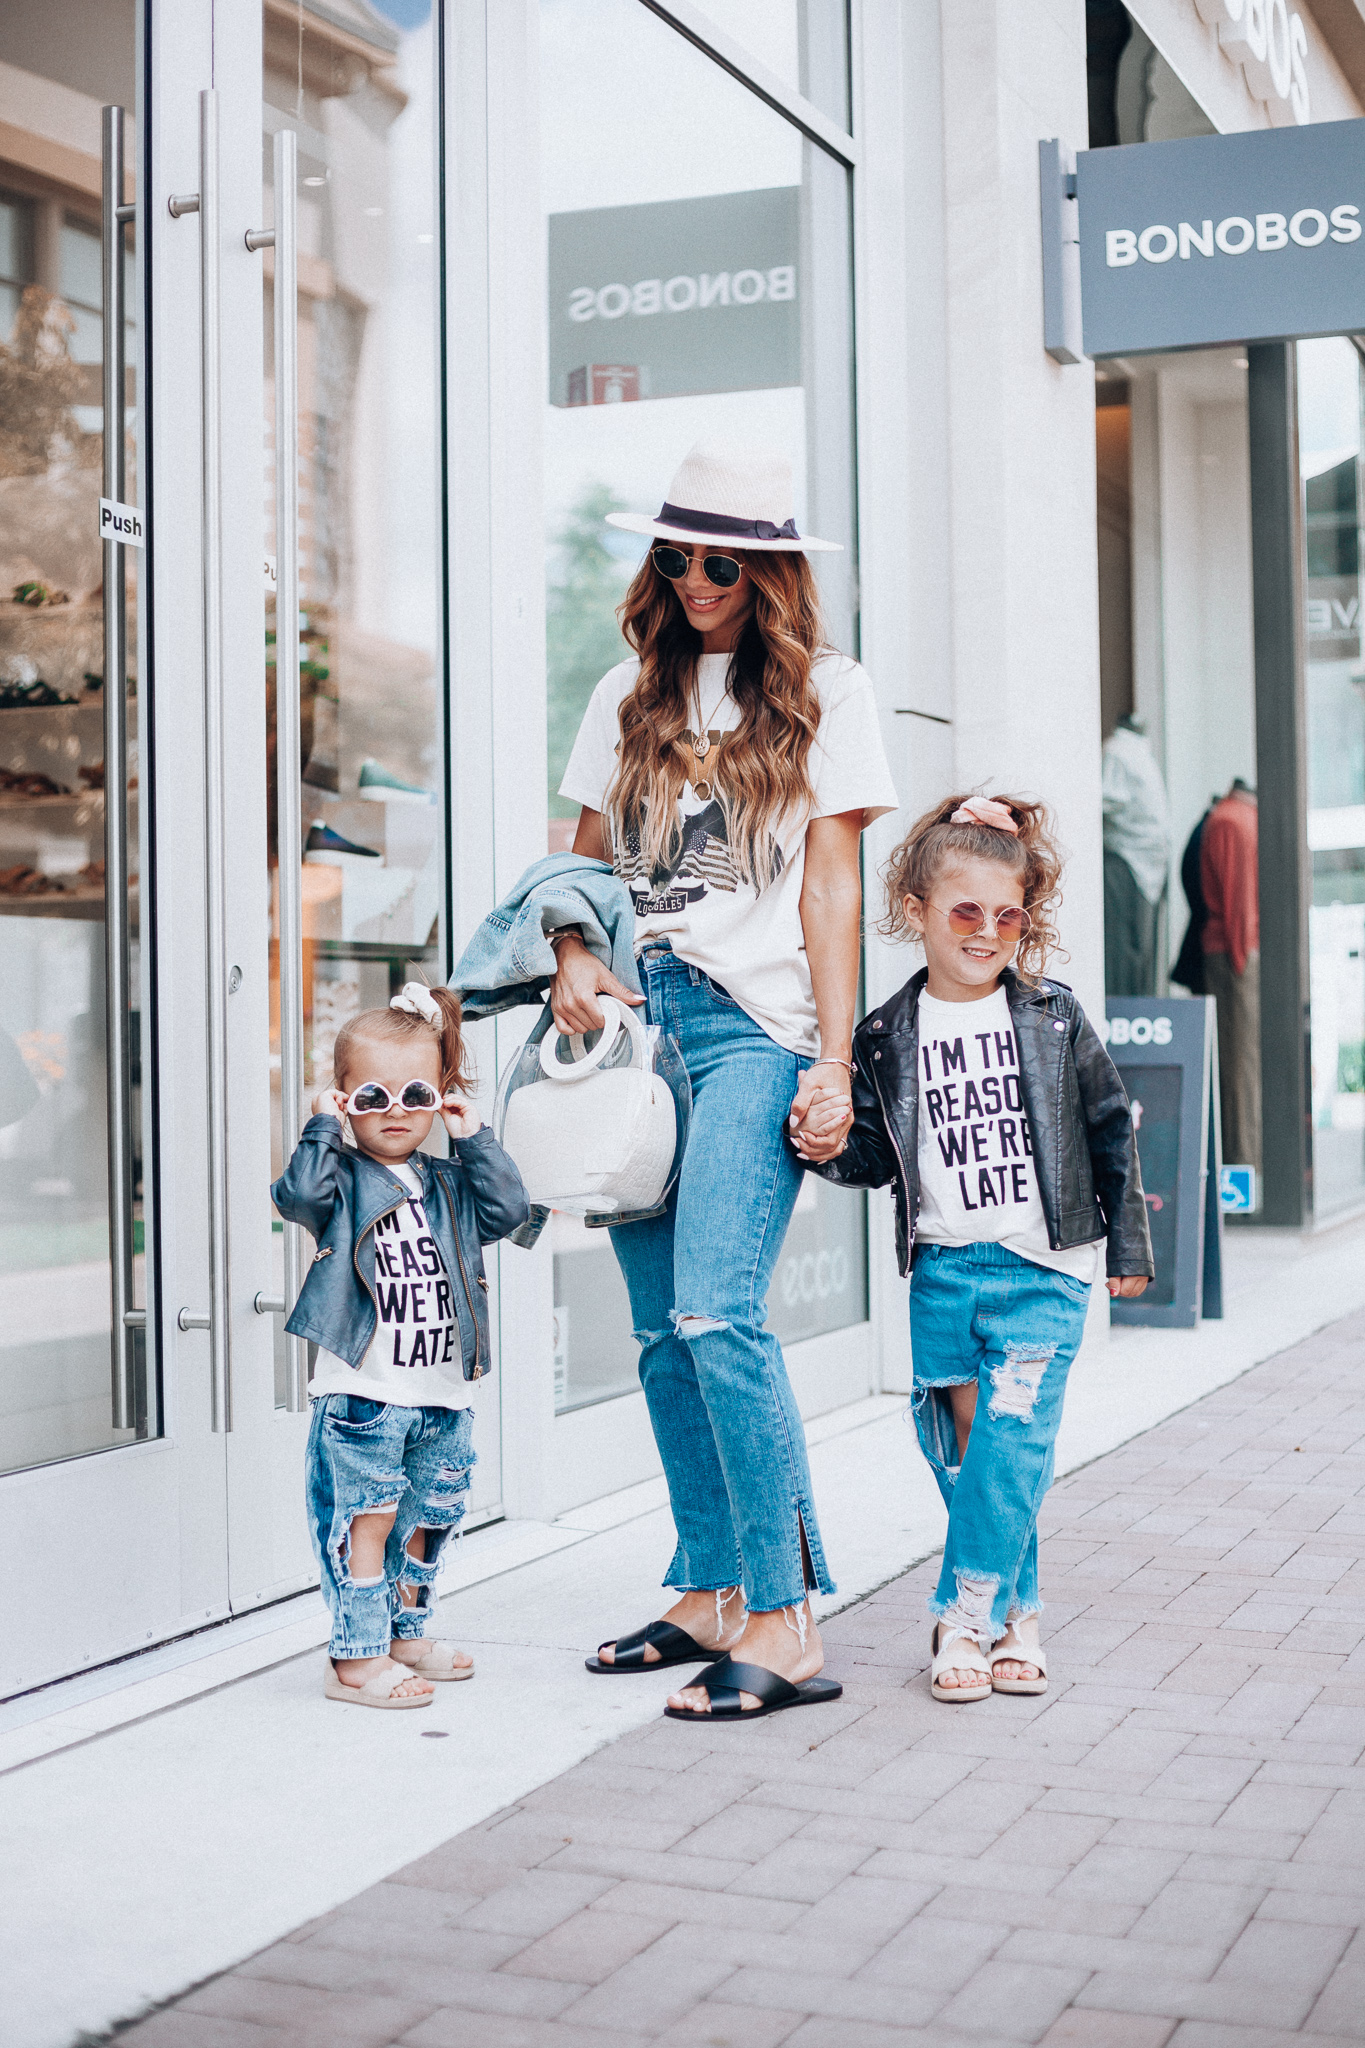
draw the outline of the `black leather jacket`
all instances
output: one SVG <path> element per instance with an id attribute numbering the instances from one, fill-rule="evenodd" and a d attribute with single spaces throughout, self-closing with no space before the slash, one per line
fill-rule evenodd
<path id="1" fill-rule="evenodd" d="M 1049 979 L 1029 988 L 1008 968 L 1003 977 L 1019 1054 L 1021 1088 L 1030 1128 L 1035 1167 L 1052 1249 L 1075 1247 L 1107 1235 L 1107 1271 L 1110 1276 L 1154 1276 L 1146 1207 L 1128 1098 L 1114 1066 L 1070 988 Z M 919 1206 L 918 1155 L 918 999 L 928 976 L 923 968 L 892 998 L 864 1020 L 854 1035 L 853 1126 L 846 1148 L 837 1158 L 809 1169 L 832 1181 L 849 1186 L 893 1186 L 900 1272 L 908 1273 Z"/>

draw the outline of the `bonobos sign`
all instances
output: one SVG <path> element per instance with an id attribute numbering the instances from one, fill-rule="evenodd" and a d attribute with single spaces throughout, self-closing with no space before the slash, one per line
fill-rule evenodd
<path id="1" fill-rule="evenodd" d="M 1076 158 L 1084 350 L 1091 357 L 1365 330 L 1365 119 L 1087 151 Z"/>
<path id="2" fill-rule="evenodd" d="M 800 186 L 789 186 L 624 207 L 554 214 L 549 217 L 549 401 L 562 406 L 800 384 Z"/>

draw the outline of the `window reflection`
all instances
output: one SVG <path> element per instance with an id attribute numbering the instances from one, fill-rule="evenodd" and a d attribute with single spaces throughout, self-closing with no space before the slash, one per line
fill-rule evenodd
<path id="1" fill-rule="evenodd" d="M 267 187 L 273 174 L 272 137 L 283 126 L 298 133 L 302 848 L 306 1092 L 328 1084 L 337 1033 L 361 1009 L 383 1005 L 408 978 L 439 979 L 445 894 L 444 695 L 441 673 L 435 206 L 437 44 L 429 6 L 348 9 L 344 26 L 330 8 L 303 6 L 300 25 L 264 11 L 264 162 Z M 273 251 L 265 262 L 267 552 L 273 553 Z M 267 598 L 268 812 L 273 905 L 276 862 L 274 603 Z M 279 1086 L 278 960 L 272 932 L 272 1065 Z M 284 1400 L 284 1346 L 277 1323 L 277 1401 Z M 273 1172 L 281 1168 L 278 1112 Z"/>
<path id="2" fill-rule="evenodd" d="M 548 846 L 569 846 L 578 809 L 556 795 L 573 739 L 595 684 L 627 652 L 614 615 L 646 542 L 602 525 L 608 510 L 654 508 L 683 453 L 703 436 L 780 445 L 794 459 L 798 524 L 844 542 L 845 554 L 813 556 L 833 643 L 856 654 L 852 433 L 851 238 L 846 170 L 636 0 L 541 0 L 543 186 L 547 225 L 547 401 L 545 417 L 548 688 Z M 615 1396 L 638 1385 L 626 1293 L 604 1234 L 555 1217 L 556 1403 L 560 1410 Z M 768 1304 L 771 1327 L 786 1341 L 859 1322 L 867 1315 L 863 1200 L 808 1182 Z M 759 41 L 770 68 L 781 49 L 799 71 L 801 37 L 823 25 L 833 39 L 835 77 L 842 77 L 843 7 L 790 4 L 725 8 L 726 31 Z"/>
<path id="3" fill-rule="evenodd" d="M 125 107 L 126 200 L 138 158 L 133 9 L 105 9 L 97 23 L 90 0 L 55 0 L 47 7 L 12 2 L 0 12 L 0 1469 L 36 1465 L 134 1441 L 158 1428 L 141 1331 L 128 1339 L 134 1362 L 131 1427 L 114 1427 L 111 1387 L 112 1340 L 107 1131 L 104 809 L 106 778 L 127 777 L 129 817 L 129 952 L 134 1301 L 145 1308 L 142 1148 L 140 903 L 146 851 L 138 770 L 137 551 L 127 550 L 125 591 L 106 592 L 97 524 L 103 461 L 101 194 L 101 105 Z M 128 760 L 104 761 L 104 612 L 106 601 L 125 602 L 128 634 Z M 140 376 L 133 233 L 126 238 L 126 497 L 141 501 L 137 396 Z M 53 152 L 52 107 L 61 107 L 66 147 Z"/>
<path id="4" fill-rule="evenodd" d="M 1365 682 L 1361 635 L 1361 364 L 1356 349 L 1344 338 L 1299 343 L 1300 441 L 1305 503 L 1307 628 L 1308 839 L 1312 867 L 1310 950 L 1314 1209 L 1319 1216 L 1358 1202 L 1365 1187 Z"/>

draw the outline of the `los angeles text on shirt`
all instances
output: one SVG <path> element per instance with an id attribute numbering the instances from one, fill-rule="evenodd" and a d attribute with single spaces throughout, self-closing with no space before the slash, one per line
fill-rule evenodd
<path id="1" fill-rule="evenodd" d="M 404 1229 L 402 1209 L 380 1219 L 374 1227 L 375 1285 L 385 1362 L 397 1367 L 434 1367 L 452 1361 L 455 1336 L 454 1313 L 450 1283 L 420 1200 L 411 1197 L 406 1205 L 410 1220 Z"/>
<path id="2" fill-rule="evenodd" d="M 970 1212 L 990 1207 L 1030 1206 L 1037 1186 L 1028 1163 L 1032 1156 L 1031 1138 L 1023 1103 L 1013 1029 L 978 1032 L 954 1038 L 928 1038 L 920 1046 L 925 1078 L 924 1103 L 944 1168 L 955 1169 L 963 1209 Z"/>

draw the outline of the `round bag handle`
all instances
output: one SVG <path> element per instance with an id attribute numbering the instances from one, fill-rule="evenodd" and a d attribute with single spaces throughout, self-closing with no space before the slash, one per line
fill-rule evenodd
<path id="1" fill-rule="evenodd" d="M 635 1043 L 637 1056 L 642 1059 L 646 1048 L 643 1029 L 633 1011 L 617 999 L 601 993 L 597 999 L 607 1021 L 595 1047 L 584 1053 L 583 1049 L 586 1034 L 561 1034 L 552 1030 L 541 1040 L 539 1057 L 542 1070 L 546 1077 L 557 1082 L 574 1082 L 597 1070 L 607 1058 L 622 1030 L 626 1031 Z M 566 1036 L 576 1055 L 571 1062 L 560 1061 L 556 1056 L 556 1047 L 560 1036 Z"/>

